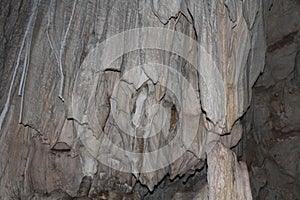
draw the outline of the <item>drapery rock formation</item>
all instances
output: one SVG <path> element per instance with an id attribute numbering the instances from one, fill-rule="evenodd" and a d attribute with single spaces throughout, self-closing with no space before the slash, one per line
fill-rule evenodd
<path id="1" fill-rule="evenodd" d="M 85 1 L 35 0 L 31 1 L 3 0 L 1 4 L 1 13 L 0 88 L 0 148 L 1 152 L 0 167 L 0 196 L 4 199 L 16 198 L 27 199 L 85 199 L 141 199 L 146 198 L 183 199 L 188 196 L 192 199 L 252 199 L 247 168 L 230 149 L 238 144 L 246 127 L 243 121 L 252 99 L 252 89 L 260 73 L 265 69 L 267 14 L 272 4 L 264 0 L 216 0 L 204 1 L 166 0 L 162 1 L 120 0 L 116 1 L 106 0 Z M 183 178 L 188 191 L 178 191 Z M 273 77 L 279 79 L 287 77 L 280 72 Z M 277 48 L 276 43 L 268 49 L 268 54 Z M 296 30 L 288 37 L 296 37 Z M 162 194 L 165 189 L 169 194 Z"/>

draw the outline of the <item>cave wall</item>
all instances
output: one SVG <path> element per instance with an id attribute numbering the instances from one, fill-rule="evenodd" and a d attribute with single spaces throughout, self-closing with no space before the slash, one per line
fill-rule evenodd
<path id="1" fill-rule="evenodd" d="M 245 121 L 249 124 L 242 141 L 244 145 L 243 150 L 243 159 L 247 164 L 249 169 L 252 192 L 254 199 L 298 199 L 300 195 L 299 191 L 300 185 L 300 181 L 299 177 L 300 171 L 299 165 L 300 157 L 299 133 L 300 127 L 300 84 L 299 80 L 300 20 L 300 2 L 291 0 L 287 1 L 279 0 L 273 2 L 268 15 L 267 41 L 266 64 L 264 72 L 255 84 L 253 90 L 253 100 Z"/>
<path id="2" fill-rule="evenodd" d="M 207 182 L 193 194 L 213 199 L 252 199 L 245 164 L 237 160 L 236 155 L 229 149 L 237 144 L 241 137 L 243 129 L 240 119 L 249 107 L 252 96 L 252 88 L 259 75 L 264 70 L 266 45 L 266 20 L 269 3 L 262 0 L 250 1 L 226 0 L 196 1 L 172 0 L 132 1 L 79 1 L 38 0 L 30 1 L 3 0 L 1 4 L 1 50 L 0 145 L 1 152 L 0 167 L 0 193 L 2 198 L 37 198 L 80 197 L 127 198 L 142 198 L 140 191 L 144 189 L 151 193 L 166 176 L 171 180 L 194 173 L 203 168 L 207 161 Z M 175 194 L 169 198 L 182 198 L 182 194 Z"/>

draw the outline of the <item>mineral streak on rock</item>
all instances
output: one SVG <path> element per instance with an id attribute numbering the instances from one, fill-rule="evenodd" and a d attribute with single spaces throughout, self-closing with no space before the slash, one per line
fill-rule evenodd
<path id="1" fill-rule="evenodd" d="M 252 96 L 252 87 L 265 66 L 264 56 L 266 49 L 266 13 L 269 5 L 263 0 L 212 0 L 208 1 L 186 0 L 115 0 L 76 1 L 44 0 L 27 1 L 23 0 L 2 0 L 0 4 L 1 15 L 0 46 L 0 112 L 0 196 L 4 199 L 12 198 L 12 194 L 21 199 L 74 198 L 102 198 L 139 199 L 143 193 L 148 194 L 156 190 L 166 177 L 173 179 L 190 175 L 203 168 L 206 158 L 208 165 L 208 183 L 199 185 L 191 195 L 201 198 L 218 199 L 251 199 L 247 168 L 239 162 L 230 148 L 236 145 L 241 138 L 243 129 L 240 120 L 248 109 Z M 291 41 L 295 36 L 291 34 L 268 48 L 273 51 Z M 174 199 L 184 198 L 181 193 L 175 193 Z M 227 188 L 222 192 L 219 185 Z"/>

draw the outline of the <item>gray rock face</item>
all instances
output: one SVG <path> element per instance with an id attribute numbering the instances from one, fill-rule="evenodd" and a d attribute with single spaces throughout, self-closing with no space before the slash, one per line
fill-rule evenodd
<path id="1" fill-rule="evenodd" d="M 300 112 L 299 61 L 299 31 L 300 27 L 299 16 L 299 11 L 300 5 L 298 1 L 274 1 L 270 9 L 268 17 L 267 41 L 268 45 L 266 57 L 266 64 L 265 71 L 254 86 L 254 95 L 251 108 L 247 114 L 246 121 L 252 124 L 252 128 L 248 129 L 243 141 L 244 145 L 243 159 L 247 162 L 249 170 L 253 198 L 258 199 L 298 199 L 300 195 L 299 190 L 300 183 L 299 176 L 300 171 L 299 167 L 299 152 Z"/>
<path id="2" fill-rule="evenodd" d="M 272 83 L 267 83 L 282 80 L 289 76 L 294 71 L 295 67 L 295 61 L 297 53 L 299 50 L 299 32 L 300 26 L 299 19 L 300 15 L 299 6 L 299 2 L 290 0 L 292 1 L 277 1 L 273 3 L 270 9 L 268 16 L 268 26 L 267 30 L 268 46 L 266 57 L 266 69 L 265 69 L 268 73 L 264 73 L 264 75 L 260 77 L 257 86 L 265 86 L 269 87 Z M 269 74 L 269 78 L 265 75 Z"/>
<path id="3" fill-rule="evenodd" d="M 68 198 L 75 197 L 86 198 L 141 199 L 137 182 L 152 191 L 167 174 L 172 179 L 193 173 L 202 167 L 208 157 L 208 184 L 196 191 L 195 198 L 224 199 L 251 199 L 247 170 L 243 164 L 237 164 L 235 154 L 228 149 L 240 141 L 242 129 L 240 119 L 249 107 L 254 83 L 264 68 L 264 57 L 266 48 L 265 33 L 266 12 L 269 4 L 262 0 L 250 1 L 227 0 L 195 1 L 176 0 L 128 1 L 124 0 L 114 1 L 69 1 L 43 0 L 25 1 L 3 0 L 1 4 L 1 31 L 0 70 L 1 76 L 0 89 L 0 149 L 2 153 L 0 161 L 0 193 L 2 198 L 10 198 L 11 194 L 23 198 Z M 225 191 L 230 195 L 225 197 L 215 189 L 221 184 L 234 186 Z M 234 173 L 218 164 L 222 152 L 226 154 L 222 162 L 227 166 L 236 166 Z M 184 192 L 174 194 L 173 199 L 181 199 Z M 211 178 L 217 176 L 224 177 L 225 182 L 221 180 Z M 243 182 L 243 188 L 237 182 Z M 232 178 L 239 181 L 233 183 Z"/>
<path id="4" fill-rule="evenodd" d="M 208 195 L 210 199 L 252 199 L 248 177 L 248 173 L 246 164 L 241 162 L 241 163 L 237 161 L 236 155 L 230 150 L 224 147 L 221 143 L 217 143 L 212 150 L 208 155 L 208 183 L 210 187 L 209 190 L 209 195 Z"/>
<path id="5" fill-rule="evenodd" d="M 299 186 L 300 182 L 299 177 L 299 138 L 299 109 L 300 91 L 294 79 L 287 78 L 268 89 L 261 87 L 255 89 L 253 108 L 253 129 L 248 133 L 243 155 L 244 159 L 249 167 L 250 178 L 253 197 L 257 199 L 297 199 L 299 195 Z"/>

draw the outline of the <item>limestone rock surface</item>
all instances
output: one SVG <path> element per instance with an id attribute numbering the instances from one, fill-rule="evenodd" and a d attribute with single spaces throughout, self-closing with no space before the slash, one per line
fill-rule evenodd
<path id="1" fill-rule="evenodd" d="M 252 193 L 254 199 L 295 199 L 299 198 L 299 175 L 300 171 L 299 167 L 299 152 L 300 112 L 299 61 L 300 44 L 299 35 L 300 26 L 299 15 L 300 6 L 299 1 L 280 1 L 273 1 L 268 15 L 267 40 L 268 44 L 266 58 L 266 66 L 264 72 L 255 84 L 253 91 L 253 100 L 250 108 L 246 115 L 246 121 L 251 124 L 243 137 L 242 142 L 244 145 L 243 158 L 247 163 L 249 170 Z"/>
<path id="2" fill-rule="evenodd" d="M 25 199 L 60 198 L 141 198 L 144 190 L 152 192 L 167 175 L 172 181 L 177 177 L 189 176 L 202 169 L 208 158 L 208 183 L 197 189 L 195 196 L 213 199 L 229 199 L 221 196 L 214 198 L 213 193 L 219 183 L 211 178 L 217 176 L 235 179 L 243 184 L 243 189 L 231 180 L 223 184 L 232 186 L 226 192 L 237 199 L 250 199 L 247 170 L 243 164 L 237 164 L 236 158 L 229 148 L 237 144 L 242 134 L 240 119 L 249 107 L 252 96 L 252 87 L 265 65 L 264 57 L 266 48 L 266 13 L 269 7 L 268 0 L 212 0 L 208 1 L 162 0 L 98 0 L 92 1 L 70 0 L 65 1 L 55 0 L 2 0 L 0 4 L 1 15 L 0 52 L 0 189 L 1 198 L 21 198 Z M 234 175 L 218 163 L 222 152 L 226 154 L 222 162 L 226 166 L 236 166 Z M 174 194 L 174 199 L 184 198 L 184 192 Z"/>

